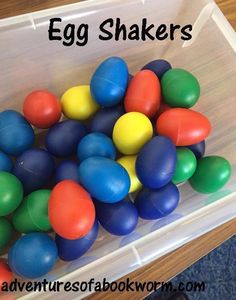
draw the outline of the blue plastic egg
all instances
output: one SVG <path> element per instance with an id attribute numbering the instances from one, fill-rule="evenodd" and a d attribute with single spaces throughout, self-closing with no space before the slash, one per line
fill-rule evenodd
<path id="1" fill-rule="evenodd" d="M 98 234 L 99 226 L 97 220 L 95 220 L 95 222 L 91 230 L 83 237 L 78 239 L 72 240 L 65 239 L 58 235 L 57 234 L 55 239 L 58 249 L 58 253 L 60 258 L 65 261 L 71 261 L 77 259 L 86 253 L 92 246 L 96 239 Z"/>
<path id="2" fill-rule="evenodd" d="M 55 243 L 47 234 L 43 233 L 29 233 L 19 238 L 11 248 L 8 254 L 8 262 L 10 267 L 13 272 L 20 276 L 25 278 L 32 279 L 40 277 L 46 275 L 53 267 L 57 259 L 58 254 L 57 247 Z"/>
<path id="3" fill-rule="evenodd" d="M 199 159 L 204 156 L 205 152 L 205 140 L 202 141 L 196 144 L 191 145 L 186 148 L 188 148 L 193 152 L 197 160 L 198 159 Z"/>
<path id="4" fill-rule="evenodd" d="M 79 183 L 78 166 L 79 165 L 75 162 L 71 160 L 64 160 L 58 165 L 55 174 L 55 182 L 57 183 L 64 180 L 68 179 L 73 180 L 78 183 Z"/>
<path id="5" fill-rule="evenodd" d="M 161 79 L 161 78 L 164 74 L 166 72 L 170 69 L 172 68 L 170 63 L 168 61 L 161 59 L 157 59 L 159 60 L 154 60 L 145 65 L 142 69 L 143 70 L 149 70 L 155 73 L 158 78 Z"/>
<path id="6" fill-rule="evenodd" d="M 25 193 L 27 194 L 33 191 L 41 188 L 47 185 L 52 176 L 54 172 L 55 166 L 53 158 L 50 153 L 42 149 L 38 149 L 30 149 L 22 153 L 16 160 L 15 165 L 13 169 L 13 174 L 18 177 L 18 179 L 22 182 L 24 189 Z"/>
<path id="7" fill-rule="evenodd" d="M 14 110 L 6 110 L 0 113 L 0 129 L 1 129 L 7 125 L 16 124 L 20 124 L 18 123 L 25 124 L 25 122 L 27 122 L 23 115 L 18 112 Z"/>
<path id="8" fill-rule="evenodd" d="M 13 167 L 13 163 L 11 159 L 8 155 L 1 151 L 0 152 L 0 171 L 11 172 Z"/>
<path id="9" fill-rule="evenodd" d="M 139 192 L 136 197 L 135 201 L 135 205 L 138 211 L 140 217 L 144 219 L 152 220 L 164 217 L 170 214 L 178 206 L 179 200 L 179 192 L 177 187 L 172 183 L 168 183 L 167 185 L 159 189 L 144 189 Z"/>
<path id="10" fill-rule="evenodd" d="M 76 154 L 77 146 L 80 141 L 85 135 L 88 132 L 82 122 L 73 120 L 66 120 L 56 124 L 48 130 L 46 137 L 46 147 L 50 153 L 58 157 L 67 157 Z"/>
<path id="11" fill-rule="evenodd" d="M 90 126 L 90 131 L 93 132 L 100 132 L 105 134 L 110 137 L 112 136 L 113 128 L 116 122 L 125 112 L 123 106 L 124 105 L 118 105 L 116 106 L 103 108 L 97 112 L 93 118 L 92 118 Z"/>
<path id="12" fill-rule="evenodd" d="M 91 80 L 90 87 L 92 96 L 97 103 L 102 106 L 108 107 L 113 106 L 119 103 L 123 98 L 125 94 L 129 79 L 128 69 L 127 65 L 123 59 L 118 57 L 110 57 L 102 62 L 97 68 L 94 73 Z"/>
<path id="13" fill-rule="evenodd" d="M 79 169 L 79 181 L 90 194 L 93 197 L 103 202 L 112 203 L 116 202 L 121 200 L 128 194 L 130 186 L 130 179 L 128 174 L 126 170 L 118 163 L 110 159 L 102 157 L 91 157 L 81 162 Z"/>
<path id="14" fill-rule="evenodd" d="M 0 113 L 0 149 L 6 153 L 11 155 L 16 156 L 20 154 L 24 151 L 32 147 L 35 139 L 34 132 L 31 126 L 21 114 L 13 110 L 7 110 Z"/>
<path id="15" fill-rule="evenodd" d="M 91 133 L 83 137 L 78 146 L 77 151 L 77 155 L 79 160 L 82 161 L 90 157 L 96 156 L 100 156 L 105 157 L 112 159 L 115 159 L 116 155 L 116 149 L 111 139 L 102 133 Z"/>
<path id="16" fill-rule="evenodd" d="M 141 150 L 137 157 L 136 164 L 136 173 L 143 186 L 149 188 L 153 189 L 160 188 L 170 182 L 173 176 L 175 170 L 176 162 L 176 148 L 172 141 L 169 138 L 161 136 L 155 136 L 148 142 L 144 146 Z"/>
<path id="17" fill-rule="evenodd" d="M 127 200 L 123 200 L 116 203 L 103 203 L 99 201 L 94 201 L 95 204 L 97 217 L 100 223 L 104 228 L 106 230 L 111 234 L 121 236 L 129 234 L 136 228 L 138 221 L 138 212 L 134 204 Z"/>

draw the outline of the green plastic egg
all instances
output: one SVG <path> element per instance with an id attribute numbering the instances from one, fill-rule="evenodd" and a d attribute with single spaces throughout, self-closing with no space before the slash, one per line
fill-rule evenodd
<path id="1" fill-rule="evenodd" d="M 163 76 L 161 80 L 161 84 L 162 92 L 165 103 L 172 107 L 176 107 L 189 108 L 193 106 L 197 101 L 200 95 L 200 86 L 198 80 L 189 72 L 182 69 L 174 68 L 167 71 Z"/>
<path id="2" fill-rule="evenodd" d="M 191 177 L 190 182 L 191 186 L 197 191 L 201 193 L 214 193 L 220 189 L 226 184 L 230 177 L 231 173 L 231 168 L 230 164 L 227 160 L 222 157 L 218 156 L 209 156 L 199 159 L 198 161 L 196 170 L 193 176 Z"/>
<path id="3" fill-rule="evenodd" d="M 23 188 L 22 184 L 17 177 L 11 174 L 12 173 L 5 172 L 1 171 L 3 172 L 0 172 L 0 216 L 5 216 L 13 212 L 20 204 L 23 198 Z"/>
<path id="4" fill-rule="evenodd" d="M 13 234 L 13 228 L 10 222 L 6 219 L 2 217 L 0 217 L 0 251 L 9 243 L 12 238 Z"/>
<path id="5" fill-rule="evenodd" d="M 15 212 L 12 219 L 14 227 L 18 231 L 22 233 L 28 233 L 36 231 L 50 231 L 51 227 L 48 217 L 48 201 L 52 190 L 42 189 L 33 192 L 26 197 L 20 206 Z"/>
<path id="6" fill-rule="evenodd" d="M 191 178 L 195 171 L 196 170 L 197 162 L 196 158 L 194 154 L 190 149 L 184 147 L 180 147 L 176 149 L 177 156 L 177 160 L 176 167 L 174 175 L 172 179 L 173 184 L 178 184 Z"/>

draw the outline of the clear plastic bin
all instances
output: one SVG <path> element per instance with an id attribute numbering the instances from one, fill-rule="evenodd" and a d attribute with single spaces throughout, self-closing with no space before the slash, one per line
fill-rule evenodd
<path id="1" fill-rule="evenodd" d="M 231 162 L 233 170 L 230 182 L 220 192 L 210 195 L 204 195 L 194 192 L 187 183 L 181 186 L 181 203 L 175 212 L 160 220 L 149 222 L 141 220 L 135 232 L 125 237 L 113 237 L 101 229 L 97 241 L 89 252 L 81 258 L 70 263 L 58 262 L 54 270 L 46 277 L 50 280 L 88 281 L 91 277 L 100 280 L 105 277 L 109 280 L 115 280 L 158 258 L 231 219 L 236 217 L 236 73 L 236 38 L 235 33 L 215 3 L 209 0 L 131 0 L 127 1 L 119 0 L 88 1 L 7 19 L 0 21 L 0 54 L 1 60 L 0 83 L 0 110 L 8 108 L 21 109 L 24 96 L 33 89 L 46 88 L 60 96 L 67 88 L 79 84 L 87 84 L 96 65 L 105 58 L 112 55 L 122 56 L 127 62 L 131 73 L 137 72 L 146 62 L 158 58 L 168 59 L 174 67 L 186 68 L 199 79 L 201 86 L 201 99 L 194 108 L 209 117 L 213 130 L 207 141 L 207 154 L 215 154 L 224 156 Z M 140 24 L 141 18 L 146 17 L 149 22 L 157 25 L 162 23 L 193 24 L 193 39 L 184 42 L 179 37 L 174 41 L 167 40 L 146 42 L 138 41 L 133 42 L 129 41 L 101 41 L 97 38 L 99 24 L 109 17 L 119 17 L 127 26 L 136 23 Z M 83 47 L 74 46 L 68 47 L 62 46 L 60 42 L 48 40 L 48 28 L 49 20 L 51 16 L 63 18 L 65 24 L 70 22 L 76 24 L 89 23 L 89 43 Z M 55 297 L 55 293 L 26 294 L 25 299 L 46 299 Z M 79 293 L 73 294 L 57 294 L 57 300 L 82 297 Z M 23 295 L 18 293 L 18 297 Z"/>

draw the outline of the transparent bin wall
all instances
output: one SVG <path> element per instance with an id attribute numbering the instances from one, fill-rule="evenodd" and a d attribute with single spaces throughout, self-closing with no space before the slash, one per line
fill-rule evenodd
<path id="1" fill-rule="evenodd" d="M 231 162 L 233 169 L 231 181 L 220 191 L 212 195 L 203 195 L 195 193 L 188 184 L 181 185 L 181 202 L 176 211 L 166 218 L 151 222 L 140 220 L 135 232 L 125 237 L 110 236 L 101 228 L 97 241 L 89 252 L 81 258 L 71 263 L 59 262 L 51 273 L 46 277 L 50 280 L 58 279 L 67 280 L 88 280 L 92 277 L 99 280 L 105 277 L 109 280 L 114 280 L 163 255 L 236 216 L 235 193 L 236 165 L 236 59 L 234 49 L 236 49 L 234 33 L 213 1 L 164 0 L 134 0 L 126 1 L 119 0 L 115 1 L 90 1 L 8 19 L 0 21 L 0 56 L 1 60 L 0 81 L 0 109 L 12 108 L 20 110 L 25 95 L 35 89 L 48 89 L 59 96 L 69 87 L 80 84 L 88 84 L 92 73 L 99 62 L 108 56 L 115 55 L 121 56 L 127 61 L 131 73 L 135 73 L 148 61 L 158 58 L 168 59 L 173 66 L 187 69 L 199 79 L 201 86 L 201 99 L 194 108 L 203 113 L 211 120 L 213 130 L 207 141 L 207 154 L 215 154 L 224 156 Z M 157 25 L 163 23 L 194 24 L 193 39 L 185 43 L 179 37 L 174 41 L 130 42 L 98 41 L 98 29 L 101 22 L 109 17 L 114 18 L 118 17 L 128 26 L 134 23 L 140 24 L 140 20 L 145 16 L 149 22 Z M 62 17 L 64 25 L 70 22 L 76 24 L 89 23 L 89 43 L 83 47 L 74 46 L 68 47 L 62 46 L 60 42 L 48 40 L 48 21 L 50 17 Z M 41 299 L 56 296 L 49 293 L 37 296 Z M 78 293 L 65 296 L 70 298 L 79 297 Z M 58 297 L 63 300 L 65 295 L 61 293 Z M 28 299 L 37 295 L 27 294 Z"/>

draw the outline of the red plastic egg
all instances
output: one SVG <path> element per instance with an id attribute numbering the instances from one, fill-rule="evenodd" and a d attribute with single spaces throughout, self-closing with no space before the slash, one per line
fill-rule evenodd
<path id="1" fill-rule="evenodd" d="M 158 134 L 169 137 L 174 142 L 176 146 L 187 146 L 198 143 L 206 138 L 209 134 L 211 129 L 211 125 L 208 119 L 204 116 L 198 112 L 189 109 L 183 108 L 174 108 L 168 110 L 161 114 L 157 120 L 156 127 Z"/>
<path id="2" fill-rule="evenodd" d="M 13 276 L 11 271 L 6 262 L 2 259 L 0 259 L 0 293 L 2 288 L 3 282 L 7 282 L 9 284 L 12 280 Z"/>
<path id="3" fill-rule="evenodd" d="M 64 238 L 69 239 L 77 239 L 82 237 L 86 235 L 91 229 L 94 223 L 95 219 L 95 210 L 94 205 L 90 196 L 86 190 L 74 181 L 70 180 L 65 180 L 58 183 L 53 189 L 49 201 L 49 219 L 52 227 L 57 234 Z"/>
<path id="4" fill-rule="evenodd" d="M 37 90 L 39 91 L 34 91 L 28 95 L 25 99 L 23 106 L 23 112 L 27 120 L 33 125 L 38 128 L 49 128 L 54 124 L 58 122 L 61 116 L 61 106 L 60 102 L 55 95 L 45 90 Z"/>
<path id="5" fill-rule="evenodd" d="M 161 91 L 159 79 L 157 77 L 154 72 L 147 70 L 142 70 L 137 73 L 133 78 L 130 83 L 128 87 L 124 102 L 126 112 L 139 112 L 144 114 L 150 118 L 154 116 L 157 112 L 159 108 L 160 104 L 160 99 Z"/>

